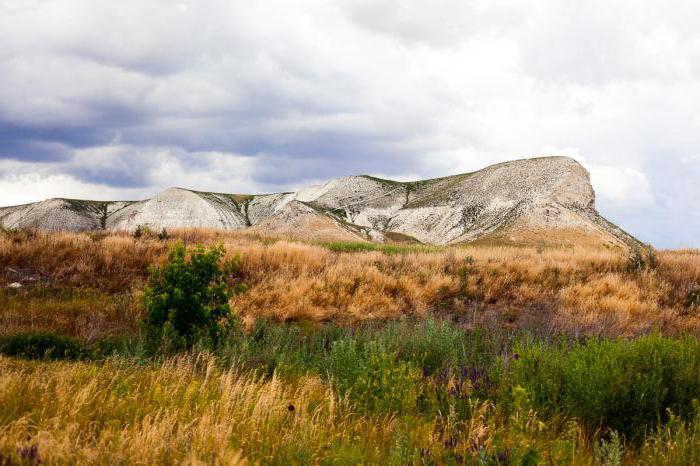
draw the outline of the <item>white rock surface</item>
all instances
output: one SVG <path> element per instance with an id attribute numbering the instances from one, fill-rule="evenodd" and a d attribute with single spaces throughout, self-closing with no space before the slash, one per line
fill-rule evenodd
<path id="1" fill-rule="evenodd" d="M 286 203 L 269 216 L 263 219 L 250 228 L 251 232 L 267 235 L 281 236 L 296 239 L 312 241 L 366 241 L 365 236 L 361 230 L 345 224 L 340 221 L 317 210 L 300 201 L 294 200 Z"/>
<path id="2" fill-rule="evenodd" d="M 15 229 L 35 228 L 54 231 L 63 230 L 92 230 L 101 228 L 100 217 L 100 211 L 88 207 L 78 206 L 70 200 L 62 199 L 49 199 L 41 202 L 0 209 L 0 223 L 4 228 Z"/>
<path id="3" fill-rule="evenodd" d="M 178 227 L 241 229 L 250 227 L 259 232 L 305 232 L 300 236 L 318 237 L 320 231 L 333 237 L 362 238 L 384 241 L 384 232 L 397 232 L 425 243 L 440 244 L 473 240 L 512 228 L 543 229 L 571 229 L 593 232 L 620 244 L 636 240 L 598 215 L 594 205 L 595 197 L 588 172 L 574 160 L 566 157 L 546 157 L 501 163 L 476 172 L 423 181 L 404 183 L 364 176 L 351 176 L 304 188 L 295 193 L 283 193 L 252 196 L 205 193 L 173 187 L 148 200 L 133 202 L 105 202 L 52 199 L 37 203 L 0 209 L 0 224 L 6 228 L 38 228 L 50 230 L 85 230 L 96 229 L 133 230 L 139 225 L 156 229 Z"/>
<path id="4" fill-rule="evenodd" d="M 139 225 L 159 230 L 163 228 L 186 227 L 233 229 L 245 228 L 247 224 L 245 218 L 231 199 L 221 195 L 199 193 L 179 188 L 171 188 L 150 199 L 129 205 L 118 210 L 108 217 L 107 228 L 118 230 L 133 230 Z"/>

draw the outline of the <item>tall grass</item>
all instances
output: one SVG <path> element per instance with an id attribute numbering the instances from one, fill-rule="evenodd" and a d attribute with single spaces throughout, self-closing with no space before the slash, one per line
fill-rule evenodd
<path id="1" fill-rule="evenodd" d="M 589 248 L 522 248 L 483 246 L 427 248 L 420 245 L 363 245 L 359 250 L 352 244 L 325 246 L 268 240 L 234 232 L 198 230 L 171 231 L 168 241 L 146 236 L 136 241 L 132 236 L 118 234 L 30 233 L 3 233 L 0 237 L 0 283 L 5 284 L 18 279 L 8 268 L 41 277 L 39 281 L 56 296 L 38 293 L 34 288 L 18 292 L 1 287 L 0 292 L 0 321 L 13 332 L 33 325 L 35 330 L 59 330 L 80 338 L 95 338 L 114 332 L 135 331 L 140 309 L 133 305 L 144 286 L 149 265 L 163 263 L 172 242 L 223 244 L 231 259 L 239 254 L 243 259 L 236 279 L 249 285 L 249 292 L 233 298 L 230 304 L 250 326 L 259 316 L 278 321 L 333 321 L 353 325 L 361 321 L 393 319 L 402 316 L 421 316 L 431 312 L 448 313 L 470 326 L 496 326 L 538 327 L 542 333 L 562 331 L 577 335 L 635 336 L 657 329 L 666 334 L 689 332 L 700 333 L 700 309 L 690 297 L 700 284 L 700 251 L 659 251 L 655 269 L 630 270 L 628 255 L 619 250 Z M 66 289 L 73 290 L 71 296 L 59 296 Z"/>
<path id="2" fill-rule="evenodd" d="M 261 322 L 252 333 L 237 333 L 215 353 L 193 353 L 165 359 L 144 359 L 117 355 L 95 361 L 67 362 L 33 361 L 0 356 L 0 455 L 16 462 L 33 451 L 47 464 L 239 464 L 259 462 L 265 464 L 378 464 L 461 464 L 591 464 L 612 461 L 693 464 L 700 444 L 698 409 L 700 343 L 696 338 L 673 339 L 652 335 L 634 340 L 592 340 L 571 344 L 564 340 L 542 340 L 518 331 L 498 335 L 460 328 L 443 320 L 403 321 L 381 326 L 372 324 L 352 329 L 329 326 L 318 328 Z"/>

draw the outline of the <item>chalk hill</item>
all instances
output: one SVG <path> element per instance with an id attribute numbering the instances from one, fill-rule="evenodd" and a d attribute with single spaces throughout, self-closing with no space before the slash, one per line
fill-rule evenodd
<path id="1" fill-rule="evenodd" d="M 138 226 L 159 230 L 163 228 L 188 227 L 231 229 L 248 229 L 252 232 L 315 240 L 415 242 L 438 244 L 479 241 L 496 243 L 545 242 L 578 243 L 582 241 L 621 246 L 636 244 L 637 240 L 600 216 L 595 209 L 595 197 L 588 172 L 577 162 L 567 157 L 544 157 L 502 163 L 471 173 L 413 182 L 400 182 L 368 176 L 353 176 L 336 179 L 289 193 L 249 195 L 200 192 L 181 188 L 171 188 L 147 200 L 106 202 L 66 199 L 52 199 L 30 204 L 0 208 L 0 225 L 10 229 L 36 228 L 50 230 L 133 230 Z"/>

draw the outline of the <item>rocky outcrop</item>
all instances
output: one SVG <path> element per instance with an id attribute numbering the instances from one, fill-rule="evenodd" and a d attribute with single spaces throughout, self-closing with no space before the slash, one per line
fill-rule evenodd
<path id="1" fill-rule="evenodd" d="M 171 188 L 146 201 L 135 202 L 120 209 L 108 217 L 106 228 L 116 230 L 133 230 L 139 225 L 160 229 L 179 227 L 203 228 L 238 229 L 247 227 L 245 218 L 231 197 L 217 194 L 201 193 L 179 188 Z"/>
<path id="2" fill-rule="evenodd" d="M 257 223 L 249 229 L 253 233 L 288 237 L 299 240 L 318 241 L 337 241 L 354 242 L 367 240 L 364 230 L 347 224 L 298 200 L 293 200 L 284 204 L 268 216 Z"/>
<path id="3" fill-rule="evenodd" d="M 636 240 L 601 217 L 595 209 L 595 197 L 588 172 L 577 162 L 567 157 L 545 157 L 501 163 L 476 172 L 414 182 L 399 182 L 367 176 L 344 177 L 289 193 L 258 195 L 241 195 L 199 192 L 173 187 L 148 200 L 133 202 L 106 202 L 53 199 L 37 203 L 0 209 L 0 222 L 4 228 L 38 228 L 52 230 L 90 230 L 94 229 L 133 230 L 139 225 L 155 229 L 181 227 L 236 229 L 250 228 L 253 232 L 321 239 L 377 241 L 395 234 L 432 244 L 445 244 L 478 240 L 489 236 L 507 237 L 511 231 L 580 231 L 605 243 L 620 245 L 633 244 Z"/>

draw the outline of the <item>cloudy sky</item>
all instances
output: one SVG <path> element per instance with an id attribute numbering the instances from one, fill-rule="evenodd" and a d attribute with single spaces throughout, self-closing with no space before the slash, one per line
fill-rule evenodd
<path id="1" fill-rule="evenodd" d="M 617 224 L 658 247 L 700 246 L 700 1 L 642 1 L 337 0 L 191 0 L 0 0 L 0 205 L 18 204 L 55 196 L 101 199 L 139 199 L 171 186 L 227 192 L 267 192 L 291 189 L 336 176 L 367 173 L 404 180 L 453 174 L 511 159 L 553 154 L 574 156 L 591 171 L 599 210 Z"/>

